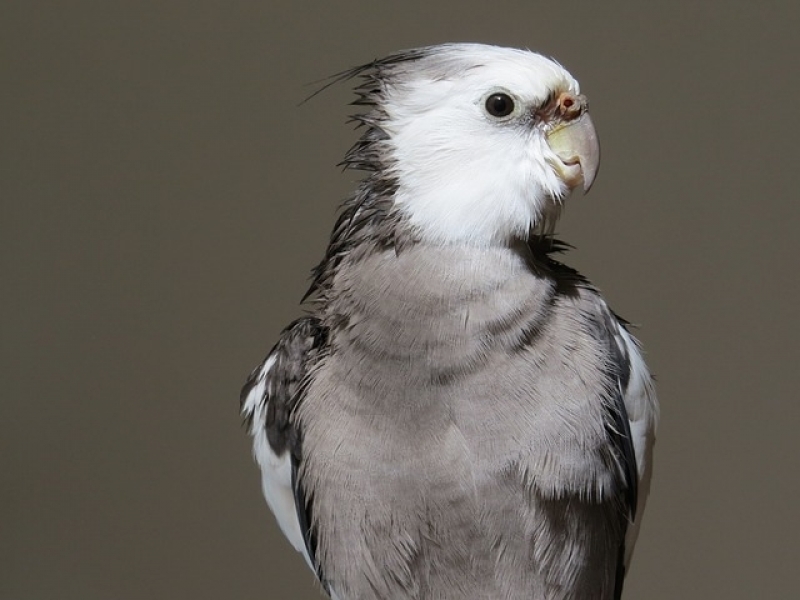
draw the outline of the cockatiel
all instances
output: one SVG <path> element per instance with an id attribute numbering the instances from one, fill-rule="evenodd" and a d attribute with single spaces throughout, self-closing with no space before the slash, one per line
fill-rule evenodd
<path id="1" fill-rule="evenodd" d="M 561 65 L 533 52 L 475 44 L 447 44 L 400 52 L 343 73 L 338 80 L 360 78 L 356 103 L 367 108 L 356 117 L 364 133 L 347 154 L 343 165 L 368 172 L 336 222 L 326 255 L 313 274 L 308 315 L 290 324 L 242 389 L 241 401 L 268 503 L 288 540 L 304 557 L 333 600 L 609 600 L 619 598 L 648 492 L 657 408 L 650 376 L 636 341 L 587 280 L 552 256 L 566 247 L 551 236 L 564 199 L 574 187 L 590 188 L 599 165 L 599 143 L 577 82 Z"/>

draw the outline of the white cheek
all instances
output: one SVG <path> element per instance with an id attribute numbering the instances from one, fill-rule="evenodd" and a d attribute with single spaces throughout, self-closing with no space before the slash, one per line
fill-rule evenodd
<path id="1" fill-rule="evenodd" d="M 448 137 L 420 122 L 407 126 L 393 141 L 396 160 L 394 170 L 399 182 L 396 203 L 424 237 L 441 242 L 463 241 L 485 245 L 501 242 L 513 236 L 524 236 L 536 222 L 546 204 L 563 195 L 565 188 L 545 159 L 547 149 L 542 140 L 524 137 L 513 131 L 495 130 L 481 122 L 483 129 Z"/>

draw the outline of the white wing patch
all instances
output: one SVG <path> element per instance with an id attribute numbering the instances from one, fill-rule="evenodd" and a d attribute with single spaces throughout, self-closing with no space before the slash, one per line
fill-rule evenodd
<path id="1" fill-rule="evenodd" d="M 625 544 L 625 561 L 626 569 L 629 564 L 640 528 L 642 515 L 649 491 L 652 471 L 652 453 L 658 418 L 658 406 L 651 376 L 645 364 L 639 344 L 635 338 L 623 326 L 619 325 L 620 337 L 626 348 L 630 363 L 630 374 L 627 389 L 623 399 L 629 420 L 633 447 L 637 465 L 638 477 L 638 502 L 635 521 L 628 528 Z"/>
<path id="2" fill-rule="evenodd" d="M 267 383 L 270 377 L 270 372 L 276 361 L 275 355 L 270 355 L 265 362 L 242 406 L 242 411 L 245 416 L 252 416 L 250 433 L 253 440 L 253 453 L 262 473 L 262 490 L 266 500 L 276 519 L 283 533 L 297 551 L 302 554 L 310 568 L 314 569 L 308 555 L 298 521 L 292 482 L 292 470 L 290 452 L 286 451 L 280 456 L 273 451 L 268 441 L 266 431 L 266 419 L 267 407 L 270 400 L 267 394 Z"/>

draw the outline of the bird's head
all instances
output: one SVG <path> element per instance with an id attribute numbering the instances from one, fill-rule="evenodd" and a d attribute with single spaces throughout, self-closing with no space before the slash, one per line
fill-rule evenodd
<path id="1" fill-rule="evenodd" d="M 367 132 L 348 154 L 345 165 L 376 171 L 376 176 L 392 181 L 395 209 L 405 216 L 422 238 L 442 243 L 457 242 L 488 245 L 526 237 L 530 231 L 550 225 L 558 215 L 562 201 L 575 186 L 589 190 L 599 166 L 599 146 L 594 128 L 588 114 L 586 98 L 581 95 L 577 81 L 557 63 L 533 52 L 475 44 L 447 44 L 398 53 L 346 73 L 365 77 L 356 103 L 373 107 L 357 118 L 368 126 Z"/>

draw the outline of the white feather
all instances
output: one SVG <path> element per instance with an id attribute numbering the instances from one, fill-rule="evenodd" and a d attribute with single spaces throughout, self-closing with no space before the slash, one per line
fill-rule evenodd
<path id="1" fill-rule="evenodd" d="M 486 98 L 497 91 L 512 95 L 517 111 L 538 107 L 555 92 L 579 93 L 578 83 L 557 63 L 533 52 L 471 44 L 447 45 L 427 60 L 431 66 L 419 65 L 401 85 L 387 85 L 385 104 L 387 119 L 381 126 L 388 132 L 392 169 L 398 180 L 396 204 L 423 236 L 439 242 L 465 242 L 487 246 L 516 236 L 524 237 L 544 213 L 568 193 L 568 189 L 548 161 L 558 160 L 546 142 L 544 128 L 520 126 L 491 117 L 485 111 Z M 458 73 L 452 77 L 439 77 L 443 70 Z"/>
<path id="2" fill-rule="evenodd" d="M 252 415 L 251 435 L 253 440 L 253 454 L 261 470 L 263 494 L 283 533 L 297 551 L 302 554 L 310 568 L 314 569 L 307 552 L 299 524 L 292 484 L 292 471 L 290 453 L 287 451 L 278 456 L 272 449 L 267 438 L 265 426 L 267 407 L 269 400 L 265 393 L 270 371 L 275 363 L 275 356 L 269 356 L 257 377 L 256 384 L 245 399 L 242 410 L 245 415 Z"/>
<path id="3" fill-rule="evenodd" d="M 625 546 L 626 554 L 624 564 L 629 565 L 642 520 L 642 516 L 649 491 L 652 472 L 652 454 L 658 419 L 658 407 L 652 377 L 646 365 L 638 342 L 624 327 L 620 327 L 620 336 L 627 350 L 631 366 L 631 370 L 627 390 L 623 398 L 628 416 L 639 478 L 637 516 L 628 529 Z"/>

